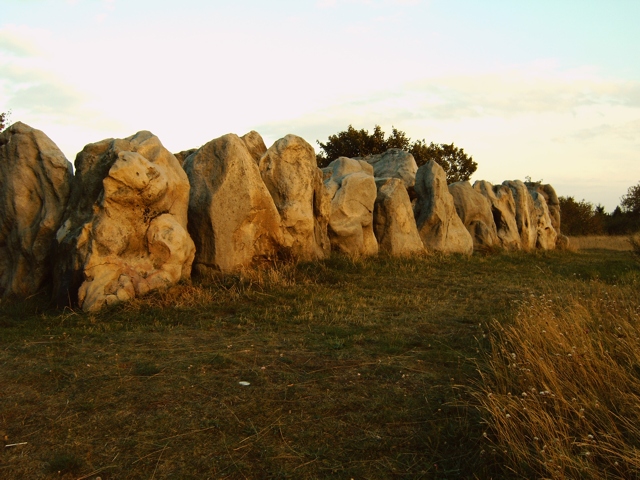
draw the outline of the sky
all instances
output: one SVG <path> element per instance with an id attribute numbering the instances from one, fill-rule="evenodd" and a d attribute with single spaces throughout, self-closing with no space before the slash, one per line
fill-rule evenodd
<path id="1" fill-rule="evenodd" d="M 371 131 L 378 124 L 388 134 L 394 126 L 413 139 L 437 143 L 456 143 L 479 164 L 472 180 L 502 181 L 529 178 L 553 185 L 558 194 L 603 205 L 610 213 L 630 186 L 640 183 L 640 15 L 639 0 L 272 0 L 0 0 L 0 112 L 11 110 L 10 122 L 21 121 L 46 133 L 72 162 L 85 145 L 107 138 L 124 138 L 144 129 L 153 132 L 169 150 L 176 152 L 196 147 L 227 133 L 260 132 L 267 146 L 289 133 L 301 136 L 313 146 L 351 125 Z"/>

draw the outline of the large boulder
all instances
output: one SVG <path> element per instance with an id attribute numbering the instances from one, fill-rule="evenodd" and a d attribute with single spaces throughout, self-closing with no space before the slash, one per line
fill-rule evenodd
<path id="1" fill-rule="evenodd" d="M 500 245 L 507 250 L 519 250 L 521 247 L 521 241 L 516 220 L 516 207 L 514 198 L 510 188 L 505 185 L 493 185 L 487 181 L 476 181 L 473 186 L 474 189 L 483 195 L 490 202 L 493 219 L 495 224 Z"/>
<path id="2" fill-rule="evenodd" d="M 187 150 L 186 150 L 178 152 L 179 153 L 174 153 L 174 155 L 181 166 L 183 164 L 186 159 L 187 158 L 198 150 L 197 148 L 192 148 Z"/>
<path id="3" fill-rule="evenodd" d="M 328 227 L 328 232 L 332 250 L 352 255 L 375 255 L 378 251 L 378 244 L 373 231 L 373 213 L 377 192 L 376 185 L 373 175 L 373 167 L 366 162 L 344 157 L 340 157 L 323 169 L 325 179 L 325 184 L 331 199 L 331 210 Z"/>
<path id="4" fill-rule="evenodd" d="M 217 270 L 225 272 L 241 269 L 262 258 L 272 258 L 278 255 L 282 241 L 280 216 L 270 194 L 261 177 L 257 163 L 243 140 L 235 134 L 228 134 L 210 141 L 186 159 L 183 166 L 191 184 L 191 192 L 189 200 L 189 231 L 196 245 L 194 268 L 195 273 L 204 273 L 209 270 Z"/>
<path id="5" fill-rule="evenodd" d="M 526 250 L 530 250 L 536 247 L 538 233 L 537 232 L 537 225 L 535 209 L 532 197 L 524 183 L 518 179 L 513 181 L 505 181 L 502 183 L 510 189 L 513 196 L 516 208 L 516 223 L 520 237 L 522 249 Z"/>
<path id="6" fill-rule="evenodd" d="M 415 191 L 418 197 L 414 209 L 418 230 L 423 243 L 427 250 L 454 253 L 471 254 L 473 250 L 473 239 L 461 220 L 456 211 L 453 198 L 447 187 L 446 175 L 442 167 L 434 161 L 430 161 L 419 168 L 416 177 Z"/>
<path id="7" fill-rule="evenodd" d="M 374 167 L 374 178 L 397 178 L 403 181 L 405 188 L 409 189 L 415 185 L 415 179 L 418 168 L 415 160 L 412 154 L 400 149 L 392 148 L 383 153 L 369 156 L 362 159 Z"/>
<path id="8" fill-rule="evenodd" d="M 57 233 L 58 255 L 55 274 L 54 293 L 59 303 L 76 302 L 85 311 L 95 311 L 104 306 L 128 300 L 153 290 L 165 288 L 181 280 L 189 278 L 195 251 L 194 245 L 187 232 L 187 211 L 189 195 L 188 179 L 175 156 L 163 147 L 158 138 L 149 132 L 143 131 L 125 139 L 109 139 L 85 146 L 75 160 L 76 173 L 73 181 L 71 195 L 64 222 Z"/>
<path id="9" fill-rule="evenodd" d="M 54 143 L 45 134 L 18 121 L 0 134 L 0 297 L 12 296 L 25 297 L 37 292 L 51 279 L 52 263 L 52 247 L 68 201 L 73 174 L 71 164 Z"/>
<path id="10" fill-rule="evenodd" d="M 377 190 L 373 219 L 374 232 L 379 245 L 379 250 L 394 256 L 406 256 L 424 252 L 424 247 L 418 232 L 409 195 L 403 181 L 397 178 L 384 178 L 376 180 Z"/>
<path id="11" fill-rule="evenodd" d="M 559 199 L 553 187 L 548 184 L 531 183 L 526 185 L 531 189 L 535 189 L 536 192 L 544 197 L 547 205 L 552 226 L 557 235 L 556 244 L 555 248 L 562 249 L 567 249 L 569 246 L 569 238 L 561 233 L 561 212 Z"/>
<path id="12" fill-rule="evenodd" d="M 282 235 L 283 247 L 295 258 L 305 260 L 313 260 L 325 258 L 329 245 L 327 241 L 328 205 L 326 189 L 322 186 L 321 173 L 317 166 L 315 153 L 313 147 L 300 137 L 293 135 L 287 135 L 274 143 L 264 154 L 259 162 L 260 173 L 265 184 L 273 199 L 282 221 Z"/>
<path id="13" fill-rule="evenodd" d="M 263 139 L 259 133 L 253 130 L 240 137 L 245 144 L 252 158 L 258 163 L 267 150 L 266 146 Z"/>
<path id="14" fill-rule="evenodd" d="M 547 205 L 552 226 L 558 234 L 560 234 L 561 228 L 561 216 L 559 199 L 553 187 L 549 184 L 543 184 L 531 182 L 526 184 L 530 191 L 534 191 L 543 196 Z"/>
<path id="15" fill-rule="evenodd" d="M 536 248 L 547 250 L 555 249 L 558 235 L 555 229 L 554 229 L 552 220 L 549 214 L 549 210 L 544 196 L 536 189 L 531 189 L 530 193 L 533 199 L 534 213 L 533 217 L 536 231 Z"/>
<path id="16" fill-rule="evenodd" d="M 474 189 L 468 181 L 461 181 L 453 183 L 448 186 L 449 190 L 453 197 L 456 211 L 465 226 L 473 238 L 474 248 L 483 248 L 492 247 L 499 244 L 497 231 L 493 216 L 490 202 L 483 194 Z"/>

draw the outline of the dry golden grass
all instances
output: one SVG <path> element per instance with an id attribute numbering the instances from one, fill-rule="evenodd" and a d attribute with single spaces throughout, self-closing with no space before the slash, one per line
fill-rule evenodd
<path id="1" fill-rule="evenodd" d="M 594 280 L 586 285 L 562 286 L 556 285 L 545 294 L 534 295 L 523 301 L 513 323 L 507 326 L 494 322 L 487 327 L 492 346 L 489 362 L 484 368 L 483 379 L 476 394 L 488 424 L 487 439 L 483 454 L 497 457 L 523 478 L 586 479 L 614 479 L 637 478 L 640 473 L 640 304 L 637 285 L 617 286 Z"/>
<path id="2" fill-rule="evenodd" d="M 0 301 L 0 441 L 0 479 L 104 480 L 182 478 L 282 478 L 307 479 L 470 478 L 538 478 L 539 466 L 525 456 L 501 454 L 500 417 L 492 424 L 493 403 L 481 407 L 479 390 L 490 391 L 504 402 L 516 401 L 507 395 L 507 374 L 524 372 L 505 366 L 497 343 L 491 365 L 481 359 L 493 350 L 485 326 L 494 322 L 493 333 L 504 336 L 514 322 L 547 318 L 584 309 L 610 333 L 603 345 L 623 367 L 637 361 L 633 344 L 626 345 L 636 323 L 640 264 L 630 252 L 592 250 L 581 252 L 487 252 L 469 257 L 436 255 L 407 259 L 383 257 L 356 259 L 338 256 L 319 263 L 279 264 L 231 275 L 214 275 L 93 314 L 54 309 L 43 296 L 20 302 Z M 568 432 L 578 438 L 592 434 L 599 445 L 614 450 L 620 476 L 632 472 L 635 464 L 628 460 L 640 442 L 633 438 L 635 383 L 604 370 L 596 384 L 599 404 L 615 412 L 614 424 Z M 553 341 L 568 333 L 582 353 L 589 337 L 576 326 L 559 323 Z M 591 419 L 593 396 L 576 374 L 573 395 Z M 543 377 L 536 389 L 559 395 L 553 378 Z M 604 450 L 589 450 L 595 460 L 608 453 Z M 550 342 L 548 352 L 568 353 Z M 617 411 L 610 406 L 620 397 L 625 401 Z M 525 355 L 507 345 L 507 354 Z M 616 442 L 625 435 L 625 450 Z M 537 395 L 542 403 L 555 397 Z"/>
<path id="3" fill-rule="evenodd" d="M 598 236 L 594 235 L 592 236 L 574 236 L 570 237 L 570 241 L 569 248 L 577 250 L 598 249 L 621 251 L 632 251 L 632 246 L 628 235 L 613 236 L 603 235 Z"/>

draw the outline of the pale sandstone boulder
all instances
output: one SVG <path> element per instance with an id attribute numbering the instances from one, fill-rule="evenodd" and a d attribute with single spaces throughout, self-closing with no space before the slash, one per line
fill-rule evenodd
<path id="1" fill-rule="evenodd" d="M 561 227 L 560 203 L 554 188 L 550 184 L 527 183 L 526 184 L 530 191 L 535 191 L 543 196 L 547 205 L 551 222 L 553 227 L 558 234 L 560 235 Z"/>
<path id="2" fill-rule="evenodd" d="M 361 159 L 373 166 L 375 178 L 397 178 L 403 181 L 405 188 L 409 189 L 415 185 L 415 179 L 418 168 L 415 160 L 412 154 L 397 148 L 392 148 L 381 154 L 365 157 Z"/>
<path id="3" fill-rule="evenodd" d="M 520 237 L 522 249 L 526 250 L 530 250 L 536 247 L 538 233 L 537 232 L 537 222 L 534 204 L 530 193 L 525 184 L 519 180 L 513 181 L 504 181 L 503 185 L 507 186 L 511 191 L 513 196 L 516 208 L 516 223 Z"/>
<path id="4" fill-rule="evenodd" d="M 535 222 L 536 234 L 536 248 L 547 250 L 555 249 L 558 236 L 553 226 L 548 207 L 544 196 L 538 190 L 531 190 L 530 193 L 533 200 L 534 210 L 534 214 L 533 218 Z"/>
<path id="5" fill-rule="evenodd" d="M 0 297 L 12 296 L 25 297 L 36 293 L 51 279 L 52 267 L 52 250 L 55 234 L 60 225 L 69 196 L 71 181 L 73 176 L 71 164 L 54 143 L 45 134 L 18 121 L 0 134 Z"/>
<path id="6" fill-rule="evenodd" d="M 75 159 L 76 173 L 73 181 L 71 196 L 63 224 L 57 232 L 58 252 L 54 293 L 59 303 L 76 302 L 85 311 L 95 311 L 104 306 L 132 299 L 153 290 L 162 289 L 190 277 L 195 248 L 187 232 L 187 212 L 189 193 L 188 179 L 175 156 L 163 147 L 158 138 L 149 132 L 143 131 L 125 139 L 109 139 L 85 146 Z"/>
<path id="7" fill-rule="evenodd" d="M 317 165 L 315 153 L 313 147 L 300 137 L 293 135 L 288 135 L 273 144 L 260 159 L 259 167 L 262 178 L 273 199 L 282 221 L 283 246 L 294 258 L 304 260 L 313 260 L 325 258 L 328 253 L 327 230 L 328 217 L 327 212 L 327 198 L 328 194 L 318 181 L 321 175 Z M 321 232 L 316 232 L 316 228 L 320 228 Z M 321 216 L 316 220 L 316 215 Z"/>
<path id="8" fill-rule="evenodd" d="M 272 258 L 278 255 L 282 241 L 280 217 L 272 198 L 261 177 L 258 165 L 247 148 L 245 142 L 235 134 L 228 134 L 210 141 L 186 159 L 183 166 L 191 184 L 191 192 L 189 200 L 189 231 L 196 245 L 194 269 L 197 273 L 204 273 L 211 269 L 226 272 L 241 269 L 262 258 Z"/>
<path id="9" fill-rule="evenodd" d="M 485 181 L 476 181 L 473 186 L 474 189 L 484 195 L 490 203 L 494 222 L 496 227 L 500 245 L 507 250 L 517 250 L 521 249 L 521 240 L 516 221 L 516 207 L 514 198 L 510 188 L 505 185 L 493 185 L 489 182 Z"/>
<path id="10" fill-rule="evenodd" d="M 446 175 L 442 167 L 433 160 L 419 168 L 416 177 L 415 191 L 418 197 L 414 210 L 418 230 L 423 243 L 428 251 L 437 251 L 449 253 L 456 253 L 471 254 L 473 250 L 473 239 L 457 214 L 452 196 L 447 187 Z"/>
<path id="11" fill-rule="evenodd" d="M 499 241 L 495 222 L 493 216 L 490 202 L 481 193 L 474 189 L 468 181 L 461 181 L 450 184 L 448 188 L 453 197 L 456 210 L 461 220 L 473 238 L 474 248 L 491 247 L 498 245 Z"/>
<path id="12" fill-rule="evenodd" d="M 559 200 L 554 188 L 548 184 L 537 184 L 533 183 L 531 184 L 527 184 L 530 188 L 534 187 L 537 192 L 543 196 L 547 204 L 552 225 L 557 235 L 556 248 L 561 249 L 567 249 L 569 246 L 569 238 L 561 233 L 561 213 Z"/>
<path id="13" fill-rule="evenodd" d="M 331 199 L 331 213 L 329 219 L 328 232 L 332 250 L 352 255 L 375 255 L 378 251 L 378 244 L 373 231 L 373 213 L 377 192 L 376 185 L 373 175 L 373 167 L 366 162 L 344 157 L 340 157 L 323 169 L 325 179 L 325 185 Z"/>
<path id="14" fill-rule="evenodd" d="M 258 163 L 267 150 L 267 148 L 261 135 L 257 132 L 253 130 L 239 138 L 245 143 L 245 145 L 252 158 Z"/>
<path id="15" fill-rule="evenodd" d="M 425 252 L 416 224 L 410 199 L 403 181 L 398 178 L 383 178 L 376 180 L 377 191 L 373 219 L 374 231 L 380 250 L 394 256 L 407 256 Z"/>

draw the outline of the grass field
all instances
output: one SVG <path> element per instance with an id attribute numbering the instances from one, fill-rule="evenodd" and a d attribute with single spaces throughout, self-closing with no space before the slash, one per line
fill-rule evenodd
<path id="1" fill-rule="evenodd" d="M 409 259 L 376 258 L 360 260 L 337 257 L 321 263 L 278 266 L 240 275 L 211 277 L 96 314 L 53 310 L 43 298 L 0 304 L 0 435 L 5 445 L 0 452 L 0 478 L 129 479 L 206 478 L 380 478 L 634 478 L 639 475 L 640 369 L 639 311 L 640 265 L 631 252 L 591 251 L 424 257 Z M 580 368 L 568 360 L 571 353 L 596 360 Z M 601 442 L 588 450 L 582 443 Z M 551 332 L 547 341 L 540 329 Z"/>
<path id="2" fill-rule="evenodd" d="M 580 236 L 570 237 L 570 247 L 577 250 L 600 249 L 623 251 L 632 251 L 633 249 L 629 235 L 610 235 L 591 235 L 589 236 Z"/>

